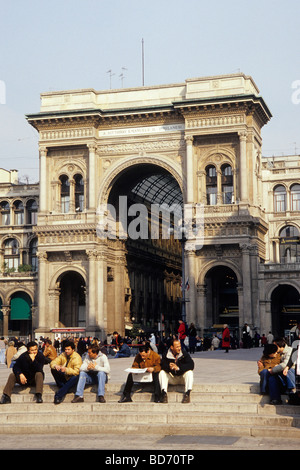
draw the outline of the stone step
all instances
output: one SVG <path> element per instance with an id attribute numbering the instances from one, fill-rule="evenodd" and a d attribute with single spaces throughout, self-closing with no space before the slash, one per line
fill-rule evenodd
<path id="1" fill-rule="evenodd" d="M 34 403 L 34 388 L 16 386 L 12 396 L 12 404 L 0 405 L 0 434 L 31 433 L 35 434 L 78 433 L 105 433 L 109 432 L 128 433 L 176 434 L 197 435 L 227 435 L 275 437 L 281 437 L 300 438 L 300 407 L 285 404 L 276 406 L 269 405 L 269 397 L 259 395 L 259 384 L 225 384 L 198 384 L 193 388 L 190 405 L 181 403 L 184 390 L 182 386 L 170 386 L 168 392 L 169 404 L 153 404 L 153 388 L 147 385 L 135 385 L 133 389 L 133 403 L 117 403 L 121 395 L 124 384 L 106 384 L 106 403 L 102 404 L 96 401 L 96 387 L 85 387 L 84 402 L 75 404 L 71 403 L 75 393 L 68 393 L 61 405 L 54 405 L 53 400 L 57 388 L 54 383 L 44 385 L 43 404 Z M 112 416 L 117 417 L 117 424 L 112 423 Z M 284 404 L 288 397 L 283 396 Z"/>
<path id="2" fill-rule="evenodd" d="M 300 416 L 291 414 L 291 410 L 286 410 L 286 415 L 282 410 L 281 414 L 274 413 L 264 414 L 262 408 L 256 406 L 256 409 L 241 409 L 235 413 L 232 412 L 232 408 L 223 410 L 219 406 L 215 410 L 209 406 L 192 406 L 187 410 L 188 405 L 174 409 L 163 404 L 153 404 L 144 411 L 141 407 L 138 411 L 136 406 L 132 404 L 125 406 L 120 404 L 117 410 L 117 417 L 120 424 L 129 423 L 135 423 L 140 424 L 155 423 L 184 424 L 188 422 L 190 424 L 243 424 L 265 426 L 280 426 L 285 427 L 293 426 L 297 427 L 300 423 Z M 116 407 L 107 406 L 104 404 L 95 404 L 91 405 L 83 404 L 74 404 L 73 413 L 69 404 L 65 407 L 59 405 L 49 404 L 44 406 L 35 404 L 35 406 L 26 405 L 24 410 L 7 409 L 9 405 L 3 405 L 4 410 L 0 412 L 0 425 L 8 423 L 15 424 L 26 423 L 31 424 L 43 422 L 49 424 L 64 423 L 75 424 L 79 422 L 83 419 L 90 423 L 98 423 L 102 420 L 109 422 L 114 411 L 116 411 Z"/>
<path id="3" fill-rule="evenodd" d="M 33 435 L 53 434 L 112 434 L 141 434 L 145 435 L 149 434 L 168 435 L 188 435 L 199 436 L 203 435 L 232 436 L 240 436 L 281 438 L 298 439 L 300 438 L 300 429 L 292 426 L 283 428 L 282 423 L 278 425 L 273 424 L 266 427 L 266 423 L 261 424 L 253 423 L 240 423 L 238 426 L 234 423 L 203 423 L 201 419 L 195 424 L 179 424 L 175 421 L 165 423 L 139 422 L 141 421 L 125 423 L 119 421 L 119 415 L 117 424 L 111 421 L 111 413 L 109 417 L 103 416 L 99 422 L 92 422 L 85 416 L 81 416 L 76 423 L 70 423 L 58 422 L 53 424 L 47 423 L 47 416 L 43 416 L 39 422 L 33 423 L 28 422 L 2 424 L 0 434 L 25 434 L 29 435 L 34 439 Z"/>
<path id="4" fill-rule="evenodd" d="M 208 393 L 248 393 L 259 394 L 259 384 L 194 384 L 193 388 L 193 392 Z M 106 392 L 119 392 L 123 390 L 125 383 L 108 383 L 105 387 Z M 153 386 L 146 384 L 140 385 L 134 383 L 133 392 L 140 390 L 153 392 Z M 13 393 L 27 393 L 32 390 L 34 394 L 34 387 L 30 388 L 30 387 L 16 385 L 14 389 Z M 57 387 L 54 382 L 50 384 L 44 384 L 43 393 L 57 391 Z M 184 392 L 184 387 L 181 385 L 169 385 L 168 392 Z M 85 393 L 91 391 L 91 392 L 96 391 L 96 386 L 86 386 Z M 0 392 L 2 393 L 4 387 L 0 386 Z"/>
<path id="5" fill-rule="evenodd" d="M 191 403 L 204 403 L 202 402 L 211 403 L 223 403 L 234 404 L 238 403 L 251 404 L 259 404 L 263 405 L 269 403 L 269 398 L 264 396 L 245 394 L 213 394 L 215 395 L 209 394 L 193 392 L 191 395 Z M 146 404 L 154 401 L 154 397 L 153 393 L 147 392 L 141 392 L 143 393 L 137 392 L 131 395 L 131 397 L 134 403 L 141 403 Z M 22 403 L 30 403 L 34 401 L 34 393 L 14 393 L 11 398 L 13 404 Z M 105 398 L 107 403 L 117 403 L 122 395 L 122 392 L 105 392 Z M 177 392 L 168 393 L 168 399 L 169 403 L 181 403 L 183 397 L 183 393 Z M 89 403 L 93 403 L 97 401 L 97 395 L 96 390 L 92 392 L 84 394 L 84 402 Z M 43 399 L 44 403 L 52 403 L 54 399 L 54 391 L 50 393 L 43 393 Z M 68 393 L 64 399 L 64 403 L 70 403 L 74 397 L 74 393 Z M 287 397 L 282 396 L 283 401 L 287 401 Z"/>
<path id="6" fill-rule="evenodd" d="M 93 402 L 73 403 L 65 401 L 59 405 L 54 405 L 53 400 L 39 404 L 35 403 L 32 396 L 31 401 L 7 404 L 0 406 L 0 423 L 3 422 L 8 414 L 27 413 L 35 413 L 39 414 L 53 412 L 56 414 L 72 413 L 76 414 L 101 413 L 139 413 L 162 413 L 166 414 L 174 413 L 174 403 L 163 404 L 150 402 L 133 402 L 125 403 L 107 402 L 103 404 L 95 401 Z M 261 405 L 262 404 L 228 403 L 214 403 L 208 402 L 184 404 L 177 402 L 175 411 L 187 416 L 191 414 L 214 413 L 214 414 L 223 413 L 238 417 L 247 414 L 265 416 L 275 415 L 280 416 L 293 416 L 296 420 L 300 418 L 300 406 L 282 405 L 274 406 L 269 404 Z"/>

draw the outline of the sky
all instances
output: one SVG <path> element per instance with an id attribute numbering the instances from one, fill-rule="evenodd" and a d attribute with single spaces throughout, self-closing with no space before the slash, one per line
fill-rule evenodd
<path id="1" fill-rule="evenodd" d="M 44 92 L 91 88 L 98 90 L 143 86 L 143 69 L 145 86 L 181 83 L 190 78 L 229 74 L 241 72 L 253 78 L 273 116 L 271 120 L 262 130 L 263 145 L 262 152 L 264 156 L 300 154 L 300 30 L 299 26 L 300 10 L 300 0 L 184 0 L 0 0 L 0 168 L 19 170 L 19 177 L 32 183 L 38 182 L 38 134 L 26 121 L 26 114 L 37 113 L 40 109 L 40 94 Z M 142 64 L 142 40 L 144 54 L 144 70 Z"/>

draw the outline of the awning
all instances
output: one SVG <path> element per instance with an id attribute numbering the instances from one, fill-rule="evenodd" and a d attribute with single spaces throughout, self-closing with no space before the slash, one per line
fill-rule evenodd
<path id="1" fill-rule="evenodd" d="M 10 317 L 11 320 L 30 320 L 31 318 L 31 300 L 27 293 L 19 293 L 18 294 L 13 297 L 12 296 L 10 307 L 11 308 Z"/>
<path id="2" fill-rule="evenodd" d="M 85 333 L 85 328 L 79 327 L 62 327 L 60 328 L 54 328 L 50 330 L 53 333 L 72 333 L 77 332 L 75 333 L 81 332 Z"/>

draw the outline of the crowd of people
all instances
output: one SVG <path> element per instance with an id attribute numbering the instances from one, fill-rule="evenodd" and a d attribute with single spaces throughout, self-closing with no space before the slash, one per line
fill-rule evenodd
<path id="1" fill-rule="evenodd" d="M 3 360 L 3 348 L 5 362 L 12 371 L 3 390 L 0 404 L 10 403 L 13 389 L 16 383 L 23 385 L 36 385 L 36 403 L 43 403 L 42 397 L 44 376 L 43 367 L 48 363 L 57 388 L 54 398 L 54 404 L 60 404 L 72 388 L 76 390 L 72 403 L 83 402 L 85 384 L 97 384 L 97 395 L 99 403 L 105 403 L 105 385 L 109 379 L 110 369 L 110 356 L 114 359 L 135 355 L 120 402 L 132 401 L 131 395 L 133 383 L 142 380 L 152 382 L 154 389 L 154 402 L 168 403 L 167 393 L 168 384 L 180 383 L 184 384 L 183 403 L 189 403 L 193 384 L 194 361 L 191 356 L 197 349 L 200 339 L 193 324 L 189 327 L 180 319 L 177 334 L 161 338 L 153 333 L 149 336 L 142 335 L 133 339 L 128 337 L 123 338 L 115 330 L 110 341 L 101 342 L 98 338 L 90 337 L 73 338 L 65 337 L 60 340 L 56 338 L 53 343 L 49 338 L 40 338 L 36 341 L 29 341 L 26 345 L 16 337 L 7 342 L 0 338 L 1 359 Z M 270 404 L 281 404 L 281 393 L 290 394 L 289 403 L 300 405 L 300 354 L 299 350 L 300 324 L 294 329 L 293 344 L 289 346 L 285 338 L 275 338 L 270 331 L 267 336 L 263 335 L 250 346 L 251 334 L 247 324 L 244 324 L 241 347 L 248 348 L 254 345 L 263 346 L 263 353 L 257 364 L 260 381 L 261 394 L 270 394 Z M 228 325 L 224 324 L 222 331 L 211 338 L 206 350 L 222 349 L 227 353 L 236 347 Z"/>

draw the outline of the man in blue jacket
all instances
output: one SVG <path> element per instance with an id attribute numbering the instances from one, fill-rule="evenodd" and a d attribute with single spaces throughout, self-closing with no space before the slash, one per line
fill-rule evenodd
<path id="1" fill-rule="evenodd" d="M 44 376 L 43 367 L 45 363 L 45 358 L 43 354 L 39 352 L 37 343 L 32 341 L 27 344 L 27 352 L 24 352 L 16 361 L 13 367 L 13 371 L 9 376 L 6 384 L 3 390 L 3 394 L 0 403 L 1 404 L 11 403 L 11 398 L 12 391 L 16 383 L 23 385 L 28 385 L 30 386 L 35 385 L 36 389 L 35 398 L 37 403 L 43 403 L 42 397 Z"/>

